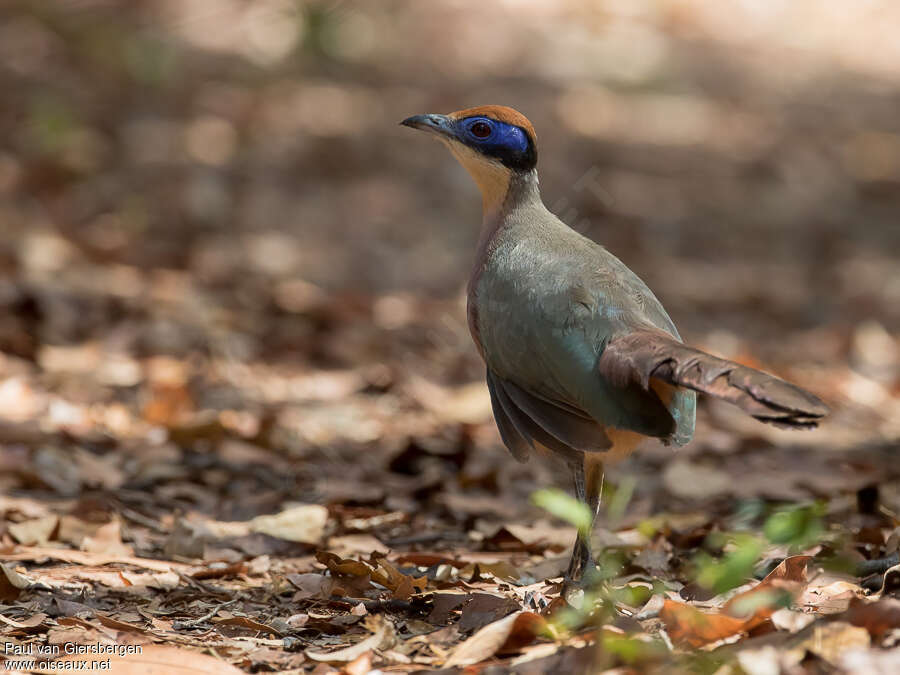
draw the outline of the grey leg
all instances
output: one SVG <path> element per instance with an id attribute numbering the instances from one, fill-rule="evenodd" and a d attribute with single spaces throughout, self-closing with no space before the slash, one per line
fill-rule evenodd
<path id="1" fill-rule="evenodd" d="M 586 471 L 585 462 L 572 463 L 572 469 L 576 498 L 589 506 L 592 516 L 590 532 L 578 532 L 571 560 L 566 575 L 566 585 L 582 585 L 585 580 L 586 572 L 594 568 L 594 563 L 591 553 L 590 535 L 599 512 L 603 479 L 602 463 L 591 461 L 588 465 Z"/>

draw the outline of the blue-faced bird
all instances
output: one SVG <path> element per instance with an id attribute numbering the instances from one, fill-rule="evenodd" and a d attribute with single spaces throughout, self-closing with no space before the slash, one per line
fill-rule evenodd
<path id="1" fill-rule="evenodd" d="M 526 116 L 506 106 L 490 105 L 444 114 L 414 115 L 400 124 L 427 132 L 443 142 L 476 182 L 482 194 L 483 218 L 475 262 L 467 287 L 467 313 L 470 332 L 487 368 L 487 380 L 494 416 L 502 441 L 516 459 L 526 461 L 534 449 L 559 456 L 571 466 L 576 494 L 596 518 L 600 504 L 604 464 L 627 456 L 643 438 L 650 437 L 680 446 L 689 442 L 694 434 L 696 391 L 733 403 L 760 421 L 793 428 L 812 428 L 829 410 L 818 397 L 775 376 L 713 356 L 683 344 L 674 323 L 646 284 L 608 250 L 570 228 L 546 208 L 539 193 L 536 134 Z M 593 565 L 588 532 L 579 532 L 566 576 L 567 584 L 582 584 Z"/>

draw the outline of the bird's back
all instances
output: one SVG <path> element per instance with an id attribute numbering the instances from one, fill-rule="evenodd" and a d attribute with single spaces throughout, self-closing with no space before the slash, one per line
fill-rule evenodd
<path id="1" fill-rule="evenodd" d="M 470 326 L 489 368 L 499 378 L 510 381 L 541 399 L 586 413 L 604 427 L 630 430 L 684 444 L 693 434 L 695 393 L 678 390 L 665 404 L 668 415 L 646 399 L 656 396 L 652 391 L 614 386 L 597 373 L 596 363 L 610 339 L 650 326 L 680 339 L 675 326 L 655 296 L 638 277 L 606 249 L 568 227 L 539 203 L 527 204 L 502 215 L 502 219 L 475 266 L 469 294 Z"/>

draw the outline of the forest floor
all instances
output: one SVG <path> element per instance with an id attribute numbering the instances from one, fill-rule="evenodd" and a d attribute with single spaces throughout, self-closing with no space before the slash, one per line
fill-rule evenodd
<path id="1" fill-rule="evenodd" d="M 0 612 L 9 667 L 59 646 L 59 659 L 112 661 L 113 672 L 136 673 L 150 664 L 165 664 L 166 672 L 341 672 L 447 670 L 475 665 L 493 672 L 582 672 L 612 668 L 738 672 L 893 672 L 900 657 L 900 469 L 894 444 L 872 440 L 879 423 L 842 396 L 853 376 L 835 368 L 783 371 L 838 404 L 831 421 L 814 432 L 785 432 L 756 423 L 726 407 L 702 405 L 696 442 L 677 451 L 652 443 L 610 471 L 601 525 L 594 534 L 603 576 L 585 598 L 560 598 L 560 582 L 576 529 L 530 502 L 537 489 L 567 485 L 563 471 L 538 459 L 520 466 L 502 449 L 481 382 L 453 382 L 459 368 L 458 333 L 465 330 L 459 304 L 410 298 L 316 295 L 292 313 L 274 311 L 264 335 L 278 335 L 280 323 L 306 326 L 305 361 L 238 360 L 224 353 L 176 358 L 120 349 L 130 336 L 156 335 L 140 314 L 144 298 L 161 298 L 176 280 L 134 277 L 132 287 L 113 283 L 105 307 L 85 308 L 72 321 L 104 321 L 104 310 L 116 316 L 116 339 L 69 346 L 37 345 L 32 358 L 2 357 L 0 464 L 3 469 Z M 170 319 L 165 339 L 190 338 L 196 308 L 184 293 L 153 305 Z M 66 656 L 64 647 L 70 645 L 141 645 L 141 654 Z M 331 367 L 340 354 L 356 354 L 357 367 Z M 557 495 L 549 508 L 567 518 L 566 502 Z"/>
<path id="2" fill-rule="evenodd" d="M 853 21 L 810 0 L 776 3 L 660 2 L 648 3 L 482 2 L 474 15 L 456 0 L 187 2 L 111 0 L 57 3 L 5 0 L 0 6 L 0 139 L 0 656 L 9 672 L 84 667 L 116 673 L 343 672 L 394 671 L 509 672 L 900 673 L 900 227 L 900 76 L 889 0 L 863 2 Z M 453 110 L 485 103 L 513 104 L 533 120 L 541 143 L 541 187 L 548 205 L 572 226 L 607 246 L 650 285 L 692 345 L 783 376 L 822 396 L 833 412 L 817 431 L 789 432 L 759 424 L 724 406 L 701 400 L 695 441 L 676 451 L 651 442 L 610 471 L 595 540 L 601 575 L 585 597 L 560 598 L 560 582 L 575 535 L 577 512 L 555 488 L 569 489 L 565 470 L 536 458 L 520 465 L 503 449 L 492 419 L 483 366 L 468 334 L 461 292 L 478 235 L 480 201 L 470 180 L 441 148 L 396 125 L 410 114 Z"/>

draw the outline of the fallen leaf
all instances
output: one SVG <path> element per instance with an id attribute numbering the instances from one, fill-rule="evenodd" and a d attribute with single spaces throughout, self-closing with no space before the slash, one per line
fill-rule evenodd
<path id="1" fill-rule="evenodd" d="M 317 573 L 305 573 L 303 574 L 288 574 L 285 578 L 294 586 L 298 589 L 294 596 L 295 601 L 316 597 L 323 599 L 327 598 L 334 583 L 333 579 Z"/>
<path id="2" fill-rule="evenodd" d="M 204 654 L 199 651 L 160 645 L 140 645 L 142 653 L 128 654 L 120 658 L 113 656 L 112 670 L 106 668 L 107 662 L 103 659 L 93 661 L 85 659 L 85 655 L 68 655 L 54 661 L 56 671 L 65 669 L 64 663 L 73 662 L 79 664 L 78 672 L 97 673 L 114 672 L 118 675 L 196 675 L 200 674 L 219 675 L 243 675 L 242 671 L 223 660 Z M 87 669 L 80 668 L 80 664 L 84 664 Z"/>
<path id="3" fill-rule="evenodd" d="M 209 579 L 229 577 L 234 577 L 242 574 L 246 574 L 248 570 L 248 565 L 244 562 L 239 562 L 228 565 L 211 566 L 193 573 L 191 576 L 195 579 Z"/>
<path id="4" fill-rule="evenodd" d="M 352 646 L 332 652 L 306 651 L 306 656 L 313 660 L 322 662 L 341 663 L 352 662 L 367 652 L 374 649 L 386 649 L 393 645 L 395 638 L 394 625 L 382 615 L 373 615 L 366 618 L 365 627 L 372 632 L 370 636 Z"/>
<path id="5" fill-rule="evenodd" d="M 868 630 L 840 621 L 817 624 L 812 627 L 812 634 L 796 647 L 803 648 L 835 666 L 839 664 L 845 652 L 858 649 L 865 649 L 869 647 L 871 641 Z"/>
<path id="6" fill-rule="evenodd" d="M 121 521 L 117 518 L 113 518 L 110 522 L 98 528 L 94 534 L 83 539 L 81 549 L 86 552 L 112 556 L 128 556 L 133 555 L 134 550 L 132 546 L 125 545 L 121 539 Z"/>
<path id="7" fill-rule="evenodd" d="M 836 614 L 846 610 L 854 598 L 865 596 L 865 591 L 845 575 L 830 573 L 822 573 L 815 577 L 797 598 L 797 603 L 819 614 Z"/>
<path id="8" fill-rule="evenodd" d="M 58 517 L 54 515 L 49 515 L 44 517 L 8 524 L 7 528 L 12 537 L 21 544 L 28 546 L 35 545 L 45 545 L 51 538 L 58 525 L 59 521 Z"/>
<path id="9" fill-rule="evenodd" d="M 2 615 L 0 615 L 0 622 L 13 628 L 20 629 L 28 629 L 35 628 L 43 624 L 47 617 L 47 615 L 42 613 L 32 615 L 23 621 L 16 621 Z"/>
<path id="10" fill-rule="evenodd" d="M 893 598 L 883 598 L 873 602 L 857 598 L 851 600 L 849 608 L 841 618 L 852 625 L 865 628 L 873 638 L 880 639 L 892 629 L 900 628 L 900 600 Z"/>
<path id="11" fill-rule="evenodd" d="M 372 672 L 372 651 L 366 651 L 345 666 L 342 670 L 342 675 L 365 675 Z"/>
<path id="12" fill-rule="evenodd" d="M 16 546 L 10 551 L 4 552 L 3 557 L 7 560 L 36 561 L 51 559 L 82 565 L 128 564 L 143 568 L 165 572 L 174 571 L 189 572 L 192 568 L 188 565 L 172 561 L 164 561 L 127 555 L 113 555 L 44 547 L 34 547 Z"/>
<path id="13" fill-rule="evenodd" d="M 328 549 L 341 557 L 346 557 L 352 555 L 358 555 L 369 554 L 373 552 L 384 553 L 388 553 L 390 549 L 375 537 L 369 534 L 352 534 L 338 537 L 330 537 L 328 541 Z"/>
<path id="14" fill-rule="evenodd" d="M 481 662 L 493 656 L 505 648 L 509 649 L 507 642 L 518 647 L 528 643 L 546 624 L 543 618 L 531 612 L 518 612 L 483 627 L 473 635 L 453 649 L 445 665 L 449 668 L 470 665 Z"/>
<path id="15" fill-rule="evenodd" d="M 462 610 L 462 614 L 459 624 L 459 629 L 466 633 L 479 629 L 498 620 L 519 609 L 519 603 L 509 598 L 488 593 L 472 593 Z"/>
<path id="16" fill-rule="evenodd" d="M 22 575 L 17 572 L 11 564 L 4 563 L 0 565 L 0 601 L 8 603 L 13 602 L 19 595 L 21 591 L 28 587 L 29 581 Z"/>
<path id="17" fill-rule="evenodd" d="M 307 624 L 310 618 L 308 614 L 303 613 L 299 613 L 290 616 L 285 622 L 292 628 L 299 628 Z"/>
<path id="18" fill-rule="evenodd" d="M 514 584 L 522 584 L 522 573 L 514 566 L 508 562 L 502 561 L 471 563 L 460 569 L 459 576 L 469 578 L 473 581 L 477 581 L 483 579 L 485 574 L 498 580 Z"/>
<path id="19" fill-rule="evenodd" d="M 323 506 L 311 504 L 304 504 L 283 511 L 277 514 L 271 515 L 259 516 L 250 521 L 250 529 L 254 532 L 265 534 L 290 541 L 312 544 L 316 544 L 322 539 L 328 516 L 328 510 Z"/>
<path id="20" fill-rule="evenodd" d="M 791 633 L 797 633 L 817 619 L 814 614 L 793 611 L 787 608 L 781 608 L 774 612 L 770 618 L 776 629 L 788 631 Z"/>
<path id="21" fill-rule="evenodd" d="M 692 606 L 666 599 L 660 613 L 660 617 L 673 641 L 698 647 L 752 630 L 770 618 L 786 595 L 794 596 L 805 582 L 807 567 L 812 556 L 794 556 L 785 559 L 758 584 L 749 590 L 734 596 L 719 611 L 703 612 Z"/>
<path id="22" fill-rule="evenodd" d="M 384 558 L 378 558 L 378 571 L 380 574 L 373 575 L 373 580 L 388 588 L 392 591 L 395 598 L 403 600 L 407 599 L 414 593 L 424 591 L 427 585 L 427 578 L 424 576 L 416 578 L 405 574 L 400 571 Z"/>
<path id="23" fill-rule="evenodd" d="M 72 515 L 67 514 L 60 517 L 59 529 L 57 535 L 58 540 L 69 544 L 76 548 L 81 549 L 82 543 L 85 538 L 95 534 L 102 524 L 87 521 Z"/>
<path id="24" fill-rule="evenodd" d="M 100 624 L 108 628 L 112 628 L 119 631 L 137 633 L 146 633 L 147 631 L 141 626 L 112 617 L 96 611 L 94 615 Z"/>
<path id="25" fill-rule="evenodd" d="M 665 599 L 660 614 L 660 618 L 665 625 L 667 633 L 674 642 L 688 645 L 692 647 L 698 647 L 727 638 L 745 631 L 748 624 L 746 619 L 730 616 L 721 612 L 702 612 L 696 608 L 686 604 Z"/>
<path id="26" fill-rule="evenodd" d="M 429 623 L 439 625 L 446 625 L 450 620 L 452 613 L 464 605 L 469 597 L 467 593 L 449 591 L 447 592 L 439 592 L 433 594 L 433 600 L 432 609 L 427 619 Z"/>

